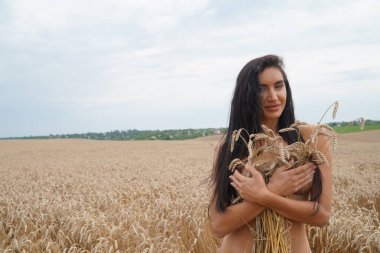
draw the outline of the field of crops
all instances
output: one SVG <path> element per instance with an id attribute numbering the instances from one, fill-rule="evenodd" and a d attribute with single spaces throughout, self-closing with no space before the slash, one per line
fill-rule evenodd
<path id="1" fill-rule="evenodd" d="M 217 136 L 183 141 L 111 141 L 77 140 L 0 140 L 0 252 L 214 252 L 221 241 L 213 237 L 208 224 L 207 207 L 209 200 L 208 185 L 200 182 L 208 176 L 211 166 L 214 149 L 217 143 Z M 309 239 L 314 252 L 380 252 L 380 229 L 379 223 L 380 201 L 380 131 L 375 130 L 366 132 L 347 134 L 340 137 L 333 165 L 333 213 L 328 227 L 324 231 L 309 226 Z"/>
<path id="2" fill-rule="evenodd" d="M 364 129 L 362 130 L 360 126 L 361 125 L 356 125 L 338 126 L 334 127 L 334 129 L 337 133 L 341 133 L 341 134 L 365 131 L 378 130 L 380 130 L 380 124 L 372 124 L 370 125 L 366 125 Z"/>

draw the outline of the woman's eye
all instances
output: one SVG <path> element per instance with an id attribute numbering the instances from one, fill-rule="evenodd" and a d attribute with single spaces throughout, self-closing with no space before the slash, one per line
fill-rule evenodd
<path id="1" fill-rule="evenodd" d="M 285 86 L 284 85 L 284 84 L 279 84 L 275 86 L 276 89 L 280 89 Z"/>

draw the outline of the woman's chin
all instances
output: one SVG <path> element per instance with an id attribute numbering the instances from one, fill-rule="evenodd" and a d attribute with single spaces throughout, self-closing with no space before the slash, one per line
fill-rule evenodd
<path id="1" fill-rule="evenodd" d="M 267 121 L 268 123 L 271 122 L 277 122 L 279 119 L 281 115 L 281 113 L 270 113 L 272 114 L 265 115 L 262 121 L 262 122 L 264 125 Z"/>

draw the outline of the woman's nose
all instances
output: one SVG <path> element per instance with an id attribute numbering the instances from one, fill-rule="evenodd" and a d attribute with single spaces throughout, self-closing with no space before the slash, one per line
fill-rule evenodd
<path id="1" fill-rule="evenodd" d="M 268 94 L 268 98 L 270 101 L 277 100 L 277 95 L 274 89 L 269 89 Z"/>

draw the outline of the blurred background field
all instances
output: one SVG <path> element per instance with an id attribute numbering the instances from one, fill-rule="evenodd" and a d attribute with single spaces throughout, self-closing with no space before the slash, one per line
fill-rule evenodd
<path id="1" fill-rule="evenodd" d="M 360 125 L 357 121 L 353 123 L 348 122 L 344 122 L 344 124 L 331 123 L 331 125 L 337 133 L 348 133 L 365 131 L 376 130 L 380 130 L 380 122 L 378 121 L 367 120 L 365 123 L 365 127 L 363 130 Z"/>
<path id="2" fill-rule="evenodd" d="M 0 252 L 214 252 L 221 242 L 212 235 L 208 224 L 207 207 L 209 200 L 209 186 L 202 182 L 210 173 L 214 149 L 220 136 L 208 136 L 203 138 L 177 141 L 104 141 L 73 139 L 63 140 L 0 140 Z M 380 196 L 379 184 L 380 180 L 380 130 L 340 135 L 333 166 L 333 211 L 329 226 L 324 230 L 308 227 L 309 239 L 314 252 L 380 252 L 380 230 L 379 226 Z"/>

